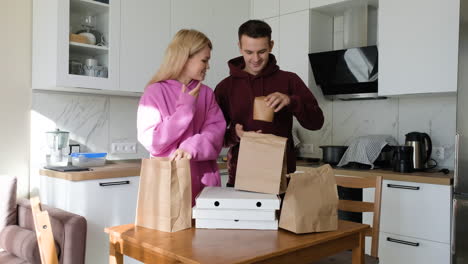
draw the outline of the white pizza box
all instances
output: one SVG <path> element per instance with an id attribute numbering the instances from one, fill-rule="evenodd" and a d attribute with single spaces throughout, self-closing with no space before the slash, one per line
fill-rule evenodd
<path id="1" fill-rule="evenodd" d="M 198 208 L 193 206 L 193 212 L 192 217 L 195 219 L 215 219 L 238 220 L 255 220 L 272 221 L 277 219 L 276 214 L 276 210 L 272 209 L 273 210 L 257 210 L 249 209 L 245 210 L 241 209 L 212 209 Z"/>
<path id="2" fill-rule="evenodd" d="M 268 221 L 241 220 L 237 220 L 215 219 L 196 219 L 195 224 L 196 228 L 219 229 L 245 229 L 268 230 L 278 230 L 278 220 Z"/>
<path id="3" fill-rule="evenodd" d="M 205 187 L 196 199 L 196 207 L 200 209 L 202 208 L 207 209 L 245 209 L 278 210 L 280 207 L 280 199 L 277 195 L 236 190 L 234 188 L 224 187 Z"/>

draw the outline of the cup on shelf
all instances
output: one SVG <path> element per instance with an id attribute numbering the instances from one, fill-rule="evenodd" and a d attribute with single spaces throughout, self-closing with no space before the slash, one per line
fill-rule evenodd
<path id="1" fill-rule="evenodd" d="M 98 63 L 97 59 L 91 58 L 87 58 L 85 61 L 85 65 L 88 66 L 97 66 L 98 64 Z"/>

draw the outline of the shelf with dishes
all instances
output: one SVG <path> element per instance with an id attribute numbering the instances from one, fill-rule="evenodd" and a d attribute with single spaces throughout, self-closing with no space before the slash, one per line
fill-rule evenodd
<path id="1" fill-rule="evenodd" d="M 107 54 L 109 49 L 107 48 L 109 47 L 94 45 L 88 44 L 70 41 L 69 46 L 70 44 L 70 53 L 83 53 L 91 55 L 98 55 Z"/>

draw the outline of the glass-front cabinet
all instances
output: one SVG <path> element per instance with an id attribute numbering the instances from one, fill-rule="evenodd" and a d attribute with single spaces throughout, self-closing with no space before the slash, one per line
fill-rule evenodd
<path id="1" fill-rule="evenodd" d="M 53 90 L 104 93 L 119 91 L 119 57 L 120 27 L 120 0 L 33 0 L 33 89 Z"/>

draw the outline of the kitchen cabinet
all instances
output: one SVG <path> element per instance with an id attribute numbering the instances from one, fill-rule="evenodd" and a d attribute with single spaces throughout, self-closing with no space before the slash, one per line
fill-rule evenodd
<path id="1" fill-rule="evenodd" d="M 280 69 L 296 73 L 304 82 L 307 86 L 309 83 L 309 63 L 308 59 L 309 47 L 309 11 L 307 10 L 280 16 L 279 44 L 280 46 L 279 52 L 281 60 Z"/>
<path id="2" fill-rule="evenodd" d="M 274 42 L 274 45 L 271 53 L 274 55 L 277 61 L 277 64 L 281 66 L 280 57 L 280 52 L 279 54 L 280 48 L 280 20 L 279 16 L 275 16 L 277 17 L 268 18 L 263 20 L 270 26 L 272 30 L 272 35 L 271 37 Z"/>
<path id="3" fill-rule="evenodd" d="M 309 0 L 280 0 L 280 5 L 279 3 L 280 9 L 280 15 L 291 13 L 299 11 L 309 10 Z"/>
<path id="4" fill-rule="evenodd" d="M 227 61 L 235 57 L 240 56 L 238 44 L 238 27 L 249 19 L 249 14 L 250 0 L 240 0 L 236 1 L 226 0 L 209 0 L 195 1 L 171 0 L 171 35 L 173 35 L 179 30 L 183 28 L 192 28 L 202 31 L 212 41 L 213 47 L 209 64 L 210 68 L 205 79 L 204 83 L 213 89 L 215 88 L 217 84 L 229 75 L 229 71 Z"/>
<path id="5" fill-rule="evenodd" d="M 379 45 L 379 96 L 389 96 L 415 94 L 456 92 L 457 88 L 458 46 L 459 14 L 459 1 L 431 0 L 415 0 L 411 1 L 399 0 L 379 0 L 379 19 L 378 27 Z"/>
<path id="6" fill-rule="evenodd" d="M 394 263 L 403 264 L 435 264 L 450 263 L 450 245 L 448 244 L 442 243 L 410 237 L 403 236 L 382 232 L 380 232 L 379 247 L 379 263 L 384 264 L 396 264 Z"/>
<path id="7" fill-rule="evenodd" d="M 277 16 L 279 16 L 280 4 L 280 0 L 251 0 L 251 12 L 250 17 L 253 19 L 262 19 L 269 18 Z"/>
<path id="8" fill-rule="evenodd" d="M 382 188 L 382 200 L 379 249 L 379 255 L 380 263 L 384 264 L 399 263 L 450 263 L 450 219 L 451 197 L 451 186 L 432 184 L 384 180 Z"/>
<path id="9" fill-rule="evenodd" d="M 41 202 L 45 204 L 71 212 L 87 218 L 86 263 L 107 263 L 108 259 L 109 245 L 108 236 L 104 231 L 105 227 L 134 223 L 136 209 L 139 180 L 139 176 L 95 180 L 73 181 L 45 176 L 41 176 L 40 191 Z M 129 263 L 126 259 L 125 263 Z"/>
<path id="10" fill-rule="evenodd" d="M 137 5 L 133 0 L 121 0 L 121 20 L 120 69 L 120 87 L 122 90 L 136 92 L 143 92 L 146 85 L 158 69 L 163 59 L 165 50 L 171 39 L 170 28 L 170 0 L 139 0 Z"/>
<path id="11" fill-rule="evenodd" d="M 58 90 L 70 91 L 74 88 L 85 88 L 104 91 L 119 91 L 119 56 L 120 34 L 120 0 L 113 0 L 108 4 L 96 1 L 86 0 L 42 0 L 33 2 L 33 30 L 32 67 L 32 89 Z M 87 36 L 71 35 L 73 33 L 77 33 L 84 30 L 88 32 Z M 88 65 L 84 66 L 88 60 Z"/>

